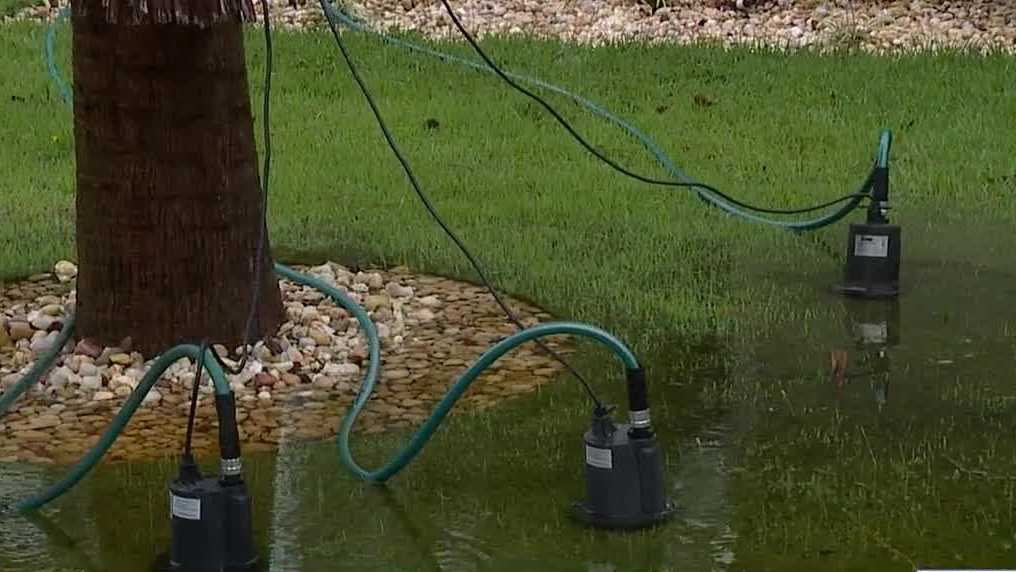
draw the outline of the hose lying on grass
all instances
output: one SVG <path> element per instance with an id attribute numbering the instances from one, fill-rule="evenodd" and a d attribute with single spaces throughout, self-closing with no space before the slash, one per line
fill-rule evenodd
<path id="1" fill-rule="evenodd" d="M 354 460 L 350 447 L 350 436 L 358 415 L 369 402 L 380 375 L 381 350 L 377 329 L 365 310 L 346 293 L 320 279 L 306 275 L 279 263 L 275 268 L 278 274 L 296 283 L 318 289 L 355 317 L 367 340 L 369 364 L 356 398 L 340 425 L 337 440 L 341 463 L 360 479 L 375 483 L 383 483 L 404 469 L 421 452 L 459 399 L 479 376 L 499 359 L 512 350 L 528 342 L 553 335 L 574 335 L 586 337 L 602 344 L 615 353 L 627 370 L 636 370 L 640 367 L 636 357 L 621 341 L 602 329 L 576 322 L 562 322 L 537 325 L 510 336 L 489 349 L 462 374 L 411 439 L 383 466 L 375 470 L 364 469 Z M 173 347 L 156 359 L 94 447 L 59 481 L 40 493 L 17 503 L 15 508 L 20 511 L 36 510 L 67 493 L 95 467 L 120 435 L 151 389 L 155 386 L 167 369 L 180 359 L 188 358 L 197 361 L 200 350 L 199 346 L 187 344 Z M 0 418 L 4 416 L 12 403 L 38 382 L 55 362 L 70 339 L 74 328 L 74 317 L 66 321 L 54 345 L 41 356 L 26 375 L 9 389 L 0 400 Z M 232 392 L 225 373 L 209 349 L 203 364 L 218 395 L 231 396 Z"/>

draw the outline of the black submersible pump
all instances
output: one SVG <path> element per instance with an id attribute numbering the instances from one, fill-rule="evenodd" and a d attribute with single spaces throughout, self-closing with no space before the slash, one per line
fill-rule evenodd
<path id="1" fill-rule="evenodd" d="M 642 528 L 660 524 L 673 514 L 675 506 L 666 496 L 662 453 L 651 424 L 644 370 L 631 368 L 627 373 L 627 386 L 629 405 L 629 424 L 615 424 L 605 408 L 597 407 L 593 415 L 592 425 L 584 436 L 587 495 L 585 500 L 575 504 L 575 514 L 581 521 L 598 528 Z"/>
<path id="2" fill-rule="evenodd" d="M 835 289 L 842 294 L 867 298 L 881 298 L 896 297 L 900 290 L 901 228 L 897 225 L 891 224 L 888 218 L 889 204 L 889 171 L 888 160 L 892 137 L 887 129 L 881 135 L 879 151 L 871 188 L 871 199 L 865 223 L 851 223 L 849 233 L 847 255 L 843 281 Z"/>
<path id="3" fill-rule="evenodd" d="M 168 563 L 158 568 L 174 572 L 249 572 L 257 569 L 258 561 L 253 540 L 251 500 L 242 476 L 242 464 L 234 394 L 216 395 L 216 407 L 219 423 L 220 475 L 204 478 L 189 451 L 183 456 L 178 477 L 170 485 L 171 531 L 172 537 Z"/>

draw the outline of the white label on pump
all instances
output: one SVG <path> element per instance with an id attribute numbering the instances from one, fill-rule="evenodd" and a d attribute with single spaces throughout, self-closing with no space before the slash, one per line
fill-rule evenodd
<path id="1" fill-rule="evenodd" d="M 172 515 L 181 518 L 189 520 L 200 520 L 201 516 L 201 500 L 177 496 L 171 494 Z"/>
<path id="2" fill-rule="evenodd" d="M 608 469 L 612 469 L 612 451 L 609 449 L 603 449 L 590 446 L 587 443 L 586 448 L 586 461 L 588 465 L 599 468 Z"/>
<path id="3" fill-rule="evenodd" d="M 860 234 L 855 236 L 854 252 L 855 256 L 884 258 L 888 256 L 889 237 L 876 235 L 862 235 Z"/>
<path id="4" fill-rule="evenodd" d="M 866 323 L 858 323 L 856 330 L 865 342 L 870 343 L 885 343 L 888 339 L 888 324 L 884 322 L 876 324 Z"/>

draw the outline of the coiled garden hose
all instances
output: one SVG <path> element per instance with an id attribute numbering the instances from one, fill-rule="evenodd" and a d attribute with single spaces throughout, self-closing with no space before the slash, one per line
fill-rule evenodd
<path id="1" fill-rule="evenodd" d="M 486 369 L 511 350 L 527 342 L 552 335 L 576 335 L 590 338 L 603 344 L 613 351 L 629 371 L 638 370 L 639 364 L 633 353 L 619 340 L 604 330 L 580 323 L 565 322 L 537 325 L 510 336 L 488 350 L 459 378 L 407 444 L 388 462 L 379 469 L 371 471 L 360 467 L 352 457 L 349 441 L 356 418 L 369 401 L 379 378 L 381 357 L 380 342 L 377 329 L 365 310 L 347 294 L 320 279 L 300 273 L 278 263 L 274 268 L 278 274 L 296 283 L 318 289 L 355 317 L 367 340 L 369 364 L 356 399 L 342 421 L 338 434 L 340 461 L 358 478 L 375 483 L 383 483 L 406 467 L 421 451 L 464 392 Z M 38 509 L 69 491 L 94 468 L 114 443 L 150 391 L 169 367 L 182 358 L 198 361 L 200 346 L 187 344 L 175 346 L 157 358 L 94 447 L 58 482 L 39 494 L 17 503 L 16 507 L 20 512 Z M 12 402 L 41 379 L 42 374 L 52 366 L 72 334 L 74 321 L 72 317 L 65 324 L 56 345 L 40 358 L 27 374 L 4 395 L 0 419 Z M 223 369 L 209 352 L 203 361 L 217 395 L 232 397 L 232 393 Z"/>

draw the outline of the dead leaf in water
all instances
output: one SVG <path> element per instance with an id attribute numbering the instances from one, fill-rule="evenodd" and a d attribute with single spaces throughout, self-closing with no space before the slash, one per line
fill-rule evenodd
<path id="1" fill-rule="evenodd" d="M 845 386 L 846 382 L 846 372 L 849 361 L 848 353 L 844 350 L 832 350 L 830 354 L 832 379 L 837 388 L 841 388 Z"/>

